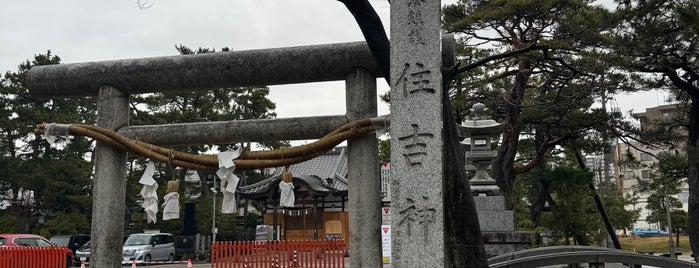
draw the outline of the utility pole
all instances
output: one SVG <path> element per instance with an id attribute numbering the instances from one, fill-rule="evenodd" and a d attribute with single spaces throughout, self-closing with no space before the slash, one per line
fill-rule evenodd
<path id="1" fill-rule="evenodd" d="M 663 191 L 667 217 L 668 227 L 668 233 L 669 253 L 671 258 L 676 258 L 673 242 L 672 235 L 671 209 L 669 199 L 669 197 L 667 193 L 667 185 L 663 185 Z"/>

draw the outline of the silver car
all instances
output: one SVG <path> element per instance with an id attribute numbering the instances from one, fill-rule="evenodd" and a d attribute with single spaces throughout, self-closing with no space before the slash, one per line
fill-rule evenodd
<path id="1" fill-rule="evenodd" d="M 89 262 L 90 248 L 90 241 L 88 241 L 75 251 L 74 260 L 74 265 L 79 266 L 83 262 Z"/>
<path id="2" fill-rule="evenodd" d="M 129 235 L 123 246 L 123 255 L 122 264 L 130 264 L 134 262 L 138 264 L 148 264 L 152 262 L 163 261 L 173 261 L 175 257 L 175 247 L 173 237 L 170 233 L 139 233 Z"/>

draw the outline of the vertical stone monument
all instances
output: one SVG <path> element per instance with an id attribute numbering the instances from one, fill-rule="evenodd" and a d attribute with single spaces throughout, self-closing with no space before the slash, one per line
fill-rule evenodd
<path id="1" fill-rule="evenodd" d="M 393 267 L 445 267 L 443 184 L 444 173 L 443 164 L 443 120 L 442 111 L 443 103 L 442 92 L 440 20 L 440 1 L 428 0 L 397 0 L 391 2 L 391 110 L 392 114 L 391 145 L 392 237 Z"/>
<path id="2" fill-rule="evenodd" d="M 530 247 L 534 237 L 533 233 L 516 232 L 515 217 L 514 211 L 506 209 L 505 199 L 495 181 L 488 173 L 488 169 L 497 155 L 496 147 L 500 136 L 503 130 L 503 124 L 489 118 L 485 114 L 486 110 L 485 105 L 476 102 L 471 110 L 473 114 L 472 120 L 466 120 L 459 127 L 461 134 L 467 137 L 463 142 L 467 149 L 465 156 L 467 163 L 467 170 L 474 174 L 470 182 L 478 215 L 481 230 L 484 237 L 486 254 L 490 257 L 525 249 Z"/>

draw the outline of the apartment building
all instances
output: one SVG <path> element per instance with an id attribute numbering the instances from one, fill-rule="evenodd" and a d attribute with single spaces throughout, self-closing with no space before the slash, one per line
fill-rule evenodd
<path id="1" fill-rule="evenodd" d="M 663 228 L 657 224 L 659 223 L 647 222 L 646 217 L 651 213 L 646 208 L 648 194 L 638 193 L 637 186 L 639 178 L 648 179 L 654 171 L 652 169 L 653 164 L 657 162 L 654 156 L 665 151 L 672 150 L 668 147 L 660 148 L 653 148 L 646 146 L 639 142 L 633 141 L 629 143 L 620 143 L 616 146 L 616 150 L 614 159 L 615 165 L 615 175 L 617 184 L 624 194 L 634 194 L 639 199 L 633 204 L 628 206 L 627 209 L 640 209 L 640 216 L 632 228 Z M 666 122 L 674 117 L 679 111 L 677 103 L 649 108 L 647 108 L 645 112 L 633 114 L 640 122 L 640 126 L 641 130 L 649 130 L 653 128 L 663 127 L 662 122 Z M 685 183 L 682 187 L 682 192 L 676 196 L 683 204 L 683 210 L 687 211 L 688 193 L 688 188 Z M 627 165 L 630 156 L 641 164 L 635 165 Z M 676 148 L 681 148 L 681 146 L 676 146 Z"/>

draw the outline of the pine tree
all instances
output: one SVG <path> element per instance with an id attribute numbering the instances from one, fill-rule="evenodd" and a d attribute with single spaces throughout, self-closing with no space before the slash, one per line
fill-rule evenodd
<path id="1" fill-rule="evenodd" d="M 0 161 L 5 168 L 0 175 L 0 185 L 4 194 L 3 199 L 10 204 L 11 217 L 18 217 L 21 223 L 30 223 L 30 230 L 25 229 L 20 231 L 32 231 L 36 227 L 42 227 L 29 219 L 36 215 L 52 216 L 58 214 L 84 213 L 89 215 L 91 207 L 89 196 L 91 185 L 90 179 L 92 168 L 90 161 L 92 147 L 88 138 L 76 137 L 68 141 L 59 138 L 57 146 L 52 146 L 45 140 L 35 137 L 32 131 L 34 125 L 46 122 L 63 122 L 90 123 L 94 122 L 94 102 L 88 98 L 43 100 L 34 99 L 28 92 L 25 82 L 28 70 L 34 66 L 60 63 L 60 58 L 49 51 L 45 54 L 35 55 L 34 59 L 20 64 L 17 72 L 6 72 L 0 82 L 0 114 L 3 118 L 0 122 Z"/>
<path id="2" fill-rule="evenodd" d="M 688 202 L 690 219 L 699 218 L 699 181 L 699 140 L 699 65 L 697 65 L 699 54 L 699 46 L 695 40 L 699 40 L 699 26 L 697 22 L 699 11 L 699 2 L 691 0 L 675 0 L 671 1 L 653 0 L 625 0 L 620 2 L 618 14 L 620 21 L 610 40 L 615 53 L 620 56 L 616 62 L 619 68 L 637 73 L 638 85 L 656 89 L 667 89 L 675 93 L 675 99 L 686 104 L 689 108 L 686 116 L 688 124 L 686 126 L 687 133 L 686 150 L 688 162 L 687 179 L 690 194 Z M 690 220 L 688 229 L 690 241 L 693 252 L 699 252 L 699 221 Z M 695 253 L 695 260 L 699 260 L 699 255 Z"/>

